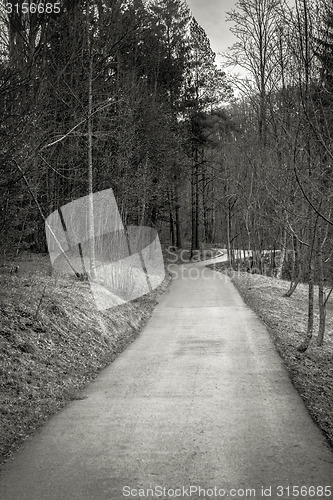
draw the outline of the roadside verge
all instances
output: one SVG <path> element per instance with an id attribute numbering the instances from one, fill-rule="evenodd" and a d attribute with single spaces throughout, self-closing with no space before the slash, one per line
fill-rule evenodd
<path id="1" fill-rule="evenodd" d="M 25 439 L 68 402 L 74 399 L 80 399 L 80 391 L 89 382 L 97 376 L 99 372 L 117 357 L 138 335 L 150 317 L 157 303 L 157 299 L 164 291 L 172 279 L 168 273 L 161 285 L 150 293 L 131 302 L 120 305 L 104 312 L 99 312 L 96 308 L 88 283 L 78 280 L 71 276 L 48 276 L 45 270 L 48 257 L 36 257 L 32 255 L 20 263 L 20 272 L 11 274 L 6 269 L 0 269 L 1 298 L 0 303 L 0 464 L 8 458 Z"/>

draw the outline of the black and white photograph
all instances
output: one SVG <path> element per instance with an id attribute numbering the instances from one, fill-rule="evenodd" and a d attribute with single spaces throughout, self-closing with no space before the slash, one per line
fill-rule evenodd
<path id="1" fill-rule="evenodd" d="M 333 0 L 0 0 L 0 500 L 187 500 L 333 500 Z"/>

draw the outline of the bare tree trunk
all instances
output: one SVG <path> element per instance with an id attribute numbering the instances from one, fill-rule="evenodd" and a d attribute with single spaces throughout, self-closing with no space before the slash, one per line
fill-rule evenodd
<path id="1" fill-rule="evenodd" d="M 300 256 L 300 252 L 299 243 L 296 237 L 294 235 L 293 237 L 293 260 L 294 260 L 290 286 L 289 290 L 284 294 L 284 297 L 289 297 L 293 294 L 297 287 L 301 279 L 302 271 L 302 265 Z"/>
<path id="2" fill-rule="evenodd" d="M 180 211 L 179 196 L 177 182 L 175 188 L 175 193 L 176 201 L 175 208 L 176 236 L 176 243 L 178 248 L 181 248 L 182 246 L 181 224 L 180 215 Z"/>
<path id="3" fill-rule="evenodd" d="M 172 194 L 170 189 L 169 194 L 169 217 L 170 227 L 171 245 L 174 246 L 175 244 L 175 231 L 174 222 L 173 211 Z"/>
<path id="4" fill-rule="evenodd" d="M 287 231 L 285 226 L 284 225 L 281 241 L 281 248 L 279 264 L 276 274 L 276 279 L 281 279 L 282 277 L 283 266 L 285 261 L 286 253 L 287 235 Z"/>
<path id="5" fill-rule="evenodd" d="M 249 218 L 248 209 L 246 215 L 244 219 L 247 235 L 247 249 L 248 253 L 247 258 L 247 263 L 248 271 L 251 271 L 251 269 L 253 265 L 253 249 L 251 243 L 251 233 L 249 225 Z"/>
<path id="6" fill-rule="evenodd" d="M 208 215 L 207 198 L 206 193 L 207 189 L 206 182 L 206 177 L 205 172 L 202 172 L 202 198 L 203 218 L 203 240 L 207 243 L 210 239 L 209 232 Z"/>
<path id="7" fill-rule="evenodd" d="M 318 283 L 319 291 L 318 289 L 319 312 L 319 327 L 317 341 L 317 345 L 320 346 L 323 344 L 326 322 L 326 307 L 324 287 L 324 277 L 323 254 L 323 242 L 321 236 L 321 228 L 319 228 L 318 235 L 318 251 L 317 255 L 318 269 Z"/>
<path id="8" fill-rule="evenodd" d="M 312 241 L 308 253 L 308 320 L 306 337 L 302 344 L 297 348 L 301 352 L 305 352 L 308 348 L 311 342 L 313 334 L 314 318 L 314 268 L 313 257 L 316 244 L 317 234 L 316 236 L 318 216 L 316 222 L 314 225 L 312 235 Z M 310 208 L 309 210 L 309 216 L 311 213 Z"/>
<path id="9" fill-rule="evenodd" d="M 307 0 L 301 0 L 298 3 L 296 0 L 296 8 L 299 32 L 302 45 L 302 56 L 304 68 L 304 89 L 299 89 L 305 94 L 302 96 L 304 109 L 308 112 L 310 72 L 311 66 L 310 41 L 311 37 L 311 27 L 309 21 L 309 5 Z M 309 346 L 313 335 L 314 311 L 314 274 L 313 255 L 315 247 L 318 217 L 318 215 L 315 224 L 311 227 L 312 214 L 311 207 L 308 205 L 309 243 L 311 242 L 308 253 L 308 284 L 309 288 L 308 295 L 308 321 L 306 338 L 303 343 L 298 349 L 300 352 L 304 352 Z M 308 162 L 308 180 L 311 181 L 312 173 L 312 154 L 310 140 L 309 130 L 306 141 L 306 146 Z M 304 27 L 302 33 L 302 25 L 299 6 L 301 1 L 303 8 L 303 23 Z"/>
<path id="10" fill-rule="evenodd" d="M 191 182 L 191 186 L 192 218 L 192 236 L 191 255 L 191 259 L 194 255 L 194 252 L 199 249 L 199 237 L 198 233 L 199 227 L 199 200 L 198 163 L 198 150 L 196 145 L 193 154 L 192 165 Z"/>
<path id="11" fill-rule="evenodd" d="M 87 123 L 88 145 L 88 191 L 89 195 L 88 212 L 89 251 L 90 271 L 90 277 L 93 281 L 96 277 L 95 239 L 94 216 L 93 193 L 93 151 L 92 128 L 92 115 L 93 93 L 92 83 L 93 77 L 93 57 L 89 29 L 90 25 L 89 18 L 89 0 L 87 3 L 87 41 L 89 62 L 88 83 L 88 112 Z"/>
<path id="12" fill-rule="evenodd" d="M 173 215 L 171 209 L 170 210 L 169 215 L 170 227 L 171 245 L 174 246 L 175 246 L 176 241 L 175 240 L 175 235 L 174 224 Z"/>
<path id="13" fill-rule="evenodd" d="M 228 200 L 227 219 L 227 248 L 229 260 L 229 265 L 233 267 L 234 261 L 234 257 L 233 250 L 231 244 L 231 238 L 232 226 L 231 219 L 232 215 L 231 213 L 232 209 L 231 208 L 231 204 L 230 200 Z"/>
<path id="14" fill-rule="evenodd" d="M 215 198 L 215 183 L 214 181 L 212 182 L 211 197 L 210 195 L 211 201 L 211 222 L 210 220 L 211 228 L 210 227 L 211 234 L 211 241 L 214 242 L 216 241 L 216 217 Z"/>
<path id="15" fill-rule="evenodd" d="M 298 348 L 298 352 L 305 352 L 308 348 L 311 342 L 313 334 L 314 316 L 314 271 L 313 260 L 311 252 L 309 252 L 309 265 L 308 269 L 309 273 L 308 280 L 308 320 L 306 337 L 303 342 Z"/>
<path id="16" fill-rule="evenodd" d="M 200 204 L 199 197 L 199 167 L 198 160 L 199 158 L 196 159 L 195 174 L 195 233 L 196 239 L 195 244 L 195 248 L 197 251 L 200 247 L 199 238 L 199 208 Z"/>
<path id="17" fill-rule="evenodd" d="M 143 179 L 143 190 L 141 202 L 141 214 L 139 224 L 141 226 L 145 225 L 144 224 L 145 215 L 146 209 L 147 187 L 147 182 L 148 162 L 148 156 L 145 160 L 144 166 Z M 169 198 L 170 200 L 170 204 L 171 202 L 171 198 Z M 138 201 L 138 207 L 139 205 L 139 199 Z"/>
<path id="18" fill-rule="evenodd" d="M 194 250 L 196 249 L 196 239 L 197 241 L 196 232 L 196 209 L 195 182 L 195 175 L 194 168 L 195 170 L 194 160 L 195 162 L 194 157 L 192 160 L 191 181 L 191 221 L 192 231 L 191 252 L 191 258 L 192 258 L 194 254 Z"/>
<path id="19" fill-rule="evenodd" d="M 308 346 L 312 338 L 313 333 L 314 315 L 314 271 L 313 258 L 311 254 L 310 258 L 309 269 L 309 274 L 308 303 L 308 315 L 307 338 L 307 346 Z"/>

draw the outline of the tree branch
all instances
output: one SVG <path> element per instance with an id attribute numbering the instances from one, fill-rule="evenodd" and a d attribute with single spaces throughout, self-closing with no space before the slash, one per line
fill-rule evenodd
<path id="1" fill-rule="evenodd" d="M 299 186 L 304 197 L 307 202 L 318 216 L 324 220 L 324 221 L 333 226 L 333 221 L 330 220 L 325 217 L 314 205 L 308 196 L 303 187 L 300 181 L 295 163 L 294 165 L 294 170 L 295 176 L 298 186 Z"/>

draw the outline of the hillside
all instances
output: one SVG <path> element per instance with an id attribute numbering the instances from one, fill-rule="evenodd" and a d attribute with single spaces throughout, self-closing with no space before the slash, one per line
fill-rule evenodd
<path id="1" fill-rule="evenodd" d="M 158 297 L 168 285 L 170 278 L 166 277 L 161 286 L 150 294 L 129 303 L 121 305 L 102 313 L 97 311 L 87 282 L 80 281 L 71 276 L 49 275 L 49 259 L 47 255 L 25 254 L 13 263 L 19 266 L 18 273 L 10 273 L 10 265 L 0 268 L 1 297 L 0 302 L 0 463 L 25 440 L 27 436 L 44 423 L 50 416 L 58 411 L 70 400 L 79 398 L 80 389 L 97 375 L 99 371 L 113 360 L 138 334 L 156 306 Z"/>

